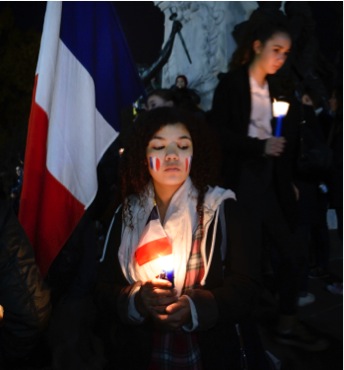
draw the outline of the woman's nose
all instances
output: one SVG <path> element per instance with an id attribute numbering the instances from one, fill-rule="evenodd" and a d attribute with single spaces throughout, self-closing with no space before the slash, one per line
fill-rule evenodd
<path id="1" fill-rule="evenodd" d="M 178 159 L 179 155 L 178 157 L 178 152 L 176 148 L 172 146 L 171 146 L 167 148 L 166 153 L 166 157 L 165 155 L 166 160 L 174 160 Z"/>

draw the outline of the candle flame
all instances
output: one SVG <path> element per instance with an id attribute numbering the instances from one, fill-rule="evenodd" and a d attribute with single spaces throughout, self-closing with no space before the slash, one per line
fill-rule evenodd
<path id="1" fill-rule="evenodd" d="M 173 255 L 171 254 L 168 255 L 159 257 L 159 264 L 161 267 L 161 269 L 167 272 L 173 271 Z"/>
<path id="2" fill-rule="evenodd" d="M 289 103 L 284 101 L 276 101 L 274 98 L 273 107 L 273 116 L 275 117 L 284 116 L 287 114 L 289 107 Z"/>

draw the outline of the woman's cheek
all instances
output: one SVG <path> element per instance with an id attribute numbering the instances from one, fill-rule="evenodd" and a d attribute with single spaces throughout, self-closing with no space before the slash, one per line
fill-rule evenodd
<path id="1" fill-rule="evenodd" d="M 159 157 L 154 156 L 150 156 L 149 159 L 149 165 L 151 170 L 155 172 L 158 172 L 160 169 L 161 165 L 161 161 L 159 158 Z M 192 156 L 189 156 L 185 158 L 185 172 L 189 172 L 191 170 Z"/>
<path id="2" fill-rule="evenodd" d="M 155 156 L 150 156 L 149 159 L 149 163 L 151 170 L 156 171 L 154 172 L 158 172 L 161 166 L 161 162 L 159 158 Z"/>
<path id="3" fill-rule="evenodd" d="M 185 160 L 185 171 L 188 172 L 192 169 L 191 168 L 192 156 L 188 156 Z"/>

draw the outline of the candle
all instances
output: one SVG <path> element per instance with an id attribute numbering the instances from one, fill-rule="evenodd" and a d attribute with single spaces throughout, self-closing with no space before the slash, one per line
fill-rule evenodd
<path id="1" fill-rule="evenodd" d="M 275 134 L 276 137 L 280 137 L 281 136 L 282 126 L 282 122 L 283 118 L 287 113 L 289 108 L 289 104 L 288 102 L 280 101 L 276 101 L 276 99 L 273 103 L 273 116 L 277 118 L 277 120 Z"/>
<path id="2" fill-rule="evenodd" d="M 172 289 L 174 286 L 174 272 L 173 270 L 169 271 L 162 270 L 160 274 L 159 273 L 159 278 L 162 279 L 170 281 L 172 284 Z"/>
<path id="3" fill-rule="evenodd" d="M 162 268 L 160 274 L 159 273 L 159 278 L 167 280 L 171 282 L 172 283 L 172 287 L 174 287 L 174 278 L 173 259 L 173 255 L 169 254 L 171 255 L 164 256 L 159 258 L 159 264 Z"/>
<path id="4" fill-rule="evenodd" d="M 3 319 L 4 314 L 4 310 L 2 305 L 0 305 L 0 325 L 1 327 L 1 323 Z"/>
<path id="5" fill-rule="evenodd" d="M 281 135 L 282 126 L 282 122 L 283 116 L 279 116 L 277 117 L 276 128 L 275 133 L 275 137 L 280 137 Z"/>

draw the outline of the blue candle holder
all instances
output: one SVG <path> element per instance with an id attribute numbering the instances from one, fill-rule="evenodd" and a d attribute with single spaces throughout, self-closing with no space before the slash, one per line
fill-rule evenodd
<path id="1" fill-rule="evenodd" d="M 174 288 L 174 270 L 169 271 L 163 270 L 162 271 L 159 276 L 159 278 L 167 280 L 171 282 L 172 284 L 172 288 Z"/>
<path id="2" fill-rule="evenodd" d="M 282 126 L 283 115 L 281 115 L 277 117 L 277 120 L 275 133 L 275 137 L 279 137 L 281 136 Z"/>

